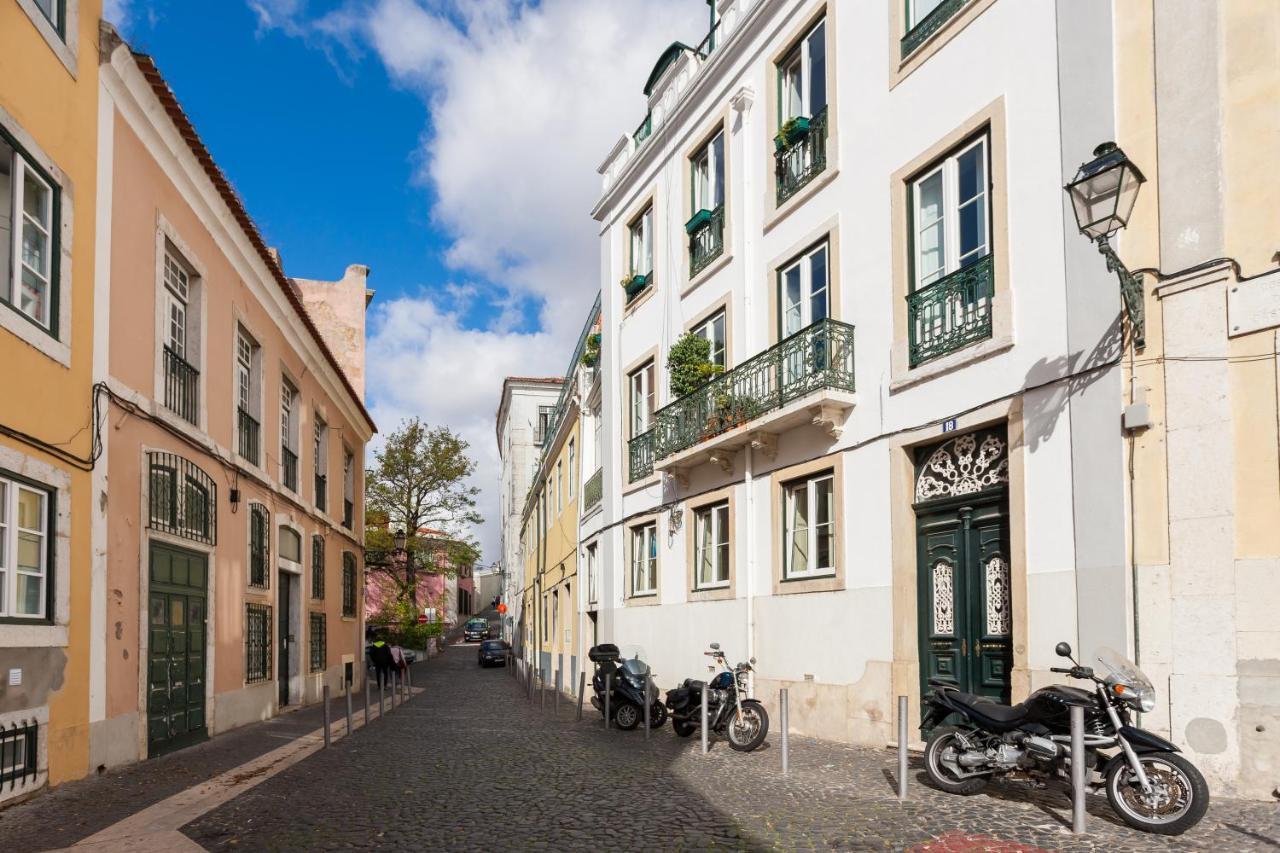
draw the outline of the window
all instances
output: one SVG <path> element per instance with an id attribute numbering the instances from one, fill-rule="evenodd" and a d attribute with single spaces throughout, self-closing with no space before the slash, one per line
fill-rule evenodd
<path id="1" fill-rule="evenodd" d="M 814 477 L 783 485 L 784 515 L 783 544 L 784 548 L 784 579 L 793 579 L 834 573 L 835 534 L 833 501 L 834 478 L 832 473 L 828 472 Z"/>
<path id="2" fill-rule="evenodd" d="M 537 430 L 535 438 L 535 443 L 541 445 L 548 439 L 552 415 L 554 411 L 554 407 L 550 406 L 538 406 L 538 413 Z"/>
<path id="3" fill-rule="evenodd" d="M 302 558 L 302 551 L 301 536 L 291 528 L 281 526 L 278 532 L 278 554 L 280 560 L 296 564 L 301 564 Z"/>
<path id="4" fill-rule="evenodd" d="M 943 0 L 906 0 L 907 16 L 907 27 L 908 31 L 915 28 L 931 13 L 945 1 Z"/>
<path id="5" fill-rule="evenodd" d="M 707 340 L 710 346 L 709 356 L 712 363 L 722 368 L 726 367 L 726 312 L 721 310 L 693 328 L 693 333 Z"/>
<path id="6" fill-rule="evenodd" d="M 695 589 L 702 589 L 726 586 L 729 581 L 730 566 L 729 561 L 729 503 L 726 501 L 695 510 Z"/>
<path id="7" fill-rule="evenodd" d="M 52 619 L 50 606 L 54 496 L 52 491 L 0 474 L 0 617 L 41 620 Z"/>
<path id="8" fill-rule="evenodd" d="M 596 603 L 598 600 L 598 549 L 596 543 L 592 543 L 586 547 L 586 556 L 588 587 L 588 603 Z"/>
<path id="9" fill-rule="evenodd" d="M 314 535 L 312 539 L 311 582 L 311 597 L 316 600 L 323 600 L 325 596 L 325 543 L 322 536 Z"/>
<path id="10" fill-rule="evenodd" d="M 570 438 L 568 445 L 568 499 L 572 500 L 575 492 L 575 483 L 576 477 L 575 473 L 576 453 L 576 439 Z"/>
<path id="11" fill-rule="evenodd" d="M 39 724 L 33 721 L 25 721 L 19 724 L 12 724 L 0 728 L 0 784 L 9 783 L 9 791 L 16 785 L 25 785 L 29 780 L 34 781 L 38 775 L 38 756 Z"/>
<path id="12" fill-rule="evenodd" d="M 0 130 L 0 273 L 6 277 L 0 287 L 0 299 L 38 325 L 56 335 L 57 260 L 59 251 L 57 222 L 60 216 L 60 192 L 49 176 L 31 162 L 4 132 Z"/>
<path id="13" fill-rule="evenodd" d="M 272 653 L 272 608 L 268 605 L 249 602 L 246 606 L 246 682 L 251 683 L 266 681 L 271 677 Z"/>
<path id="14" fill-rule="evenodd" d="M 779 303 L 781 307 L 781 337 L 786 338 L 829 316 L 829 293 L 828 244 L 824 241 L 806 252 L 779 272 Z"/>
<path id="15" fill-rule="evenodd" d="M 657 594 L 657 550 L 656 521 L 648 523 L 631 528 L 631 550 L 632 596 Z"/>
<path id="16" fill-rule="evenodd" d="M 354 499 L 354 457 L 351 451 L 343 446 L 343 489 L 344 499 L 342 524 L 349 530 L 353 529 Z"/>
<path id="17" fill-rule="evenodd" d="M 651 424 L 655 408 L 654 385 L 654 361 L 650 361 L 629 376 L 630 399 L 629 403 L 631 436 L 634 437 L 648 430 Z"/>
<path id="18" fill-rule="evenodd" d="M 238 454 L 251 464 L 257 466 L 260 461 L 259 451 L 260 423 L 258 417 L 260 380 L 258 376 L 260 353 L 258 345 L 243 328 L 238 328 L 236 339 L 236 377 Z"/>
<path id="19" fill-rule="evenodd" d="M 556 498 L 555 502 L 557 514 L 561 512 L 563 508 L 564 496 L 563 471 L 563 461 L 557 461 L 555 487 Z"/>
<path id="20" fill-rule="evenodd" d="M 986 256 L 990 252 L 988 153 L 987 139 L 984 135 L 947 157 L 912 183 L 914 289 L 920 289 Z"/>
<path id="21" fill-rule="evenodd" d="M 815 24 L 779 64 L 779 125 L 793 118 L 810 118 L 821 112 L 827 105 L 826 70 L 825 19 Z"/>
<path id="22" fill-rule="evenodd" d="M 148 451 L 149 528 L 216 546 L 216 485 L 206 473 L 192 462 L 174 454 L 158 451 Z"/>
<path id="23" fill-rule="evenodd" d="M 63 17 L 65 13 L 65 0 L 34 0 L 35 5 L 53 26 L 60 36 L 65 36 Z"/>
<path id="24" fill-rule="evenodd" d="M 250 587 L 269 588 L 269 513 L 263 505 L 254 503 L 250 505 L 249 568 L 249 583 Z"/>
<path id="25" fill-rule="evenodd" d="M 315 505 L 318 510 L 322 512 L 326 510 L 327 500 L 327 424 L 317 415 L 315 421 L 313 436 L 313 458 Z"/>
<path id="26" fill-rule="evenodd" d="M 164 286 L 161 296 L 165 319 L 166 338 L 163 349 L 164 401 L 166 406 L 186 420 L 194 424 L 198 422 L 198 396 L 199 370 L 195 363 L 199 360 L 196 281 L 191 267 L 183 260 L 174 246 L 166 241 L 162 262 L 162 278 Z"/>
<path id="27" fill-rule="evenodd" d="M 282 377 L 281 384 L 281 409 L 280 413 L 281 437 L 281 476 L 284 486 L 291 491 L 298 493 L 297 418 L 296 419 L 298 391 L 288 380 Z"/>
<path id="28" fill-rule="evenodd" d="M 937 33 L 968 4 L 970 0 L 905 0 L 905 32 L 900 41 L 900 56 L 904 61 L 935 34 Z"/>
<path id="29" fill-rule="evenodd" d="M 691 214 L 696 214 L 704 210 L 710 212 L 724 205 L 724 137 L 722 131 L 717 133 L 708 143 L 695 154 L 691 161 Z"/>
<path id="30" fill-rule="evenodd" d="M 343 552 L 342 594 L 342 616 L 347 617 L 354 617 L 356 613 L 356 577 L 357 573 L 355 556 L 350 552 Z"/>
<path id="31" fill-rule="evenodd" d="M 629 271 L 632 276 L 649 276 L 653 269 L 652 245 L 653 229 L 653 209 L 650 205 L 628 227 L 630 248 L 629 259 Z"/>
<path id="32" fill-rule="evenodd" d="M 327 642 L 326 617 L 324 613 L 311 612 L 309 616 L 310 672 L 323 672 L 327 667 Z"/>

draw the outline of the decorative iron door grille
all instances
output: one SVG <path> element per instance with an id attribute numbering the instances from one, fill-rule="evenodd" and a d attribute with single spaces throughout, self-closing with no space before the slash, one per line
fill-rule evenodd
<path id="1" fill-rule="evenodd" d="M 216 545 L 216 520 L 217 486 L 211 477 L 189 460 L 172 453 L 150 450 L 147 454 L 149 465 L 149 528 L 210 545 Z"/>

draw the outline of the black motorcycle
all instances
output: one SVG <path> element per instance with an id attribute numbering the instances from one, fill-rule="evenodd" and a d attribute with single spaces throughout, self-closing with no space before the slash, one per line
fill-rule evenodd
<path id="1" fill-rule="evenodd" d="M 749 674 L 755 661 L 743 662 L 730 669 L 718 643 L 711 643 L 711 651 L 703 652 L 724 668 L 708 683 L 698 680 L 686 679 L 681 686 L 667 692 L 666 705 L 670 711 L 674 730 L 680 737 L 688 737 L 700 728 L 702 692 L 707 690 L 708 718 L 708 731 L 727 735 L 731 748 L 740 751 L 752 751 L 759 747 L 767 736 L 769 721 L 766 710 L 759 701 L 747 698 Z"/>
<path id="2" fill-rule="evenodd" d="M 980 791 L 994 775 L 1020 774 L 1039 784 L 1051 778 L 1070 780 L 1070 707 L 1083 706 L 1086 777 L 1091 793 L 1103 787 L 1112 807 L 1130 826 L 1153 833 L 1177 836 L 1200 821 L 1207 809 L 1210 795 L 1203 777 L 1195 766 L 1179 754 L 1177 745 L 1131 724 L 1131 711 L 1150 712 L 1155 708 L 1155 691 L 1149 679 L 1131 662 L 1109 648 L 1102 651 L 1098 659 L 1107 673 L 1103 678 L 1073 659 L 1069 643 L 1058 643 L 1056 653 L 1073 661 L 1071 668 L 1051 668 L 1053 672 L 1094 683 L 1090 690 L 1056 684 L 1033 692 L 1023 703 L 1009 707 L 931 679 L 921 727 L 928 735 L 924 762 L 930 781 L 946 792 L 968 795 Z M 950 718 L 955 724 L 937 726 Z"/>
<path id="3" fill-rule="evenodd" d="M 592 681 L 593 693 L 591 704 L 604 715 L 606 684 L 610 684 L 609 713 L 614 723 L 622 730 L 633 730 L 643 721 L 645 694 L 648 693 L 650 708 L 649 729 L 659 728 L 667 721 L 668 713 L 661 701 L 658 689 L 649 682 L 650 668 L 643 660 L 643 652 L 639 647 L 628 646 L 625 653 L 614 644 L 601 644 L 590 649 L 587 656 L 596 665 Z"/>

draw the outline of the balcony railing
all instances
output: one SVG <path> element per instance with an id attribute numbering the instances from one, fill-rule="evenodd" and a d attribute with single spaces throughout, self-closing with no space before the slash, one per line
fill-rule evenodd
<path id="1" fill-rule="evenodd" d="M 282 446 L 281 450 L 282 460 L 282 477 L 286 488 L 296 493 L 298 490 L 298 458 L 296 453 L 287 446 Z"/>
<path id="2" fill-rule="evenodd" d="M 352 500 L 344 498 L 343 515 L 342 525 L 350 531 L 353 527 L 353 510 L 354 506 Z"/>
<path id="3" fill-rule="evenodd" d="M 315 505 L 318 510 L 325 511 L 327 506 L 327 479 L 326 475 L 317 473 L 314 477 Z"/>
<path id="4" fill-rule="evenodd" d="M 722 204 L 711 211 L 700 211 L 689 224 L 690 278 L 694 277 L 722 254 L 724 246 L 724 208 Z"/>
<path id="5" fill-rule="evenodd" d="M 944 0 L 906 33 L 901 40 L 901 58 L 905 59 L 927 40 L 964 6 L 970 1 L 968 0 Z"/>
<path id="6" fill-rule="evenodd" d="M 698 390 L 658 410 L 653 428 L 629 442 L 631 480 L 649 474 L 655 461 L 664 459 L 820 390 L 854 391 L 854 327 L 834 320 L 824 318 L 711 381 Z"/>
<path id="7" fill-rule="evenodd" d="M 779 206 L 792 197 L 825 169 L 827 164 L 827 110 L 825 107 L 808 120 L 807 131 L 803 131 L 783 144 L 775 151 L 776 169 L 776 202 Z"/>
<path id="8" fill-rule="evenodd" d="M 260 426 L 258 421 L 242 408 L 238 408 L 238 433 L 239 455 L 252 464 L 256 466 L 260 464 L 259 453 L 259 440 Z"/>
<path id="9" fill-rule="evenodd" d="M 196 424 L 198 419 L 198 401 L 199 371 L 166 345 L 163 350 L 164 388 L 164 400 L 166 407 L 192 424 Z"/>
<path id="10" fill-rule="evenodd" d="M 956 351 L 993 335 L 991 313 L 993 289 L 992 257 L 988 255 L 908 295 L 909 366 L 913 367 Z"/>
<path id="11" fill-rule="evenodd" d="M 647 113 L 645 118 L 633 134 L 633 138 L 634 144 L 638 147 L 648 139 L 652 132 L 652 113 Z"/>
<path id="12" fill-rule="evenodd" d="M 599 505 L 602 499 L 602 469 L 597 469 L 596 471 L 586 483 L 583 489 L 583 513 L 585 514 Z"/>

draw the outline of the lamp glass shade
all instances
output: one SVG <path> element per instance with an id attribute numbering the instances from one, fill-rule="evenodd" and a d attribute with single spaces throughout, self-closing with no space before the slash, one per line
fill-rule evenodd
<path id="1" fill-rule="evenodd" d="M 405 547 L 407 538 L 404 530 L 398 530 L 394 536 L 394 543 L 397 550 L 403 550 Z"/>
<path id="2" fill-rule="evenodd" d="M 1066 188 L 1071 200 L 1080 231 L 1095 240 L 1107 236 L 1127 225 L 1135 203 L 1140 185 L 1145 181 L 1144 176 L 1119 148 L 1107 143 L 1095 151 L 1095 159 L 1082 165 L 1074 179 Z"/>

